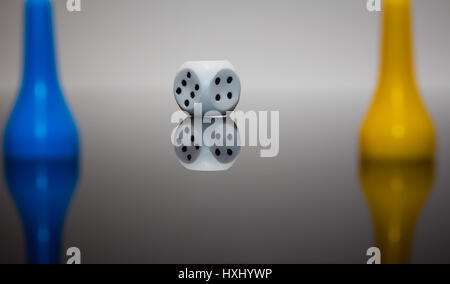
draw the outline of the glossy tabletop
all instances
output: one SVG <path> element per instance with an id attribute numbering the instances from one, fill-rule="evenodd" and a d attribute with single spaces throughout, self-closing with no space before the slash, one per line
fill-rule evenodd
<path id="1" fill-rule="evenodd" d="M 358 155 L 358 134 L 361 121 L 370 102 L 370 93 L 338 92 L 334 94 L 297 92 L 270 92 L 243 94 L 239 110 L 280 110 L 280 152 L 276 158 L 260 158 L 260 147 L 243 147 L 230 170 L 219 172 L 191 172 L 181 165 L 170 141 L 171 132 L 177 126 L 170 121 L 171 114 L 178 109 L 169 90 L 142 92 L 67 92 L 67 97 L 80 130 L 81 150 L 79 177 L 64 223 L 61 253 L 61 262 L 68 247 L 77 247 L 82 251 L 82 263 L 365 263 L 367 248 L 382 245 L 382 253 L 392 261 L 420 263 L 450 262 L 450 177 L 447 171 L 450 167 L 449 92 L 424 92 L 427 104 L 440 136 L 436 165 L 400 168 L 378 167 L 365 171 L 360 165 Z M 2 162 L 0 188 L 0 263 L 21 263 L 27 261 L 23 222 L 4 179 L 5 171 Z M 14 92 L 2 92 L 0 96 L 0 125 L 4 126 L 13 102 Z M 400 260 L 396 258 L 399 254 L 407 257 Z"/>

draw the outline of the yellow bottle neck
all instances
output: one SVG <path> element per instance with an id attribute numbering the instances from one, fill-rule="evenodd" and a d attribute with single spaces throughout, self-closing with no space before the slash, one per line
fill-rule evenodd
<path id="1" fill-rule="evenodd" d="M 415 88 L 415 82 L 412 43 L 411 22 L 411 9 L 409 0 L 385 0 L 383 12 L 382 45 L 382 57 L 380 81 L 380 86 L 398 87 L 400 85 L 406 88 L 405 84 Z"/>

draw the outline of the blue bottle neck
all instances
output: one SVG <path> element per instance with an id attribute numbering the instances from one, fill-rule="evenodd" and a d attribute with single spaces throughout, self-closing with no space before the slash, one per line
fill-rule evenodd
<path id="1" fill-rule="evenodd" d="M 58 78 L 56 65 L 52 15 L 52 7 L 49 0 L 27 0 L 25 6 L 25 36 L 23 85 L 40 83 L 49 84 L 54 84 L 58 85 Z"/>

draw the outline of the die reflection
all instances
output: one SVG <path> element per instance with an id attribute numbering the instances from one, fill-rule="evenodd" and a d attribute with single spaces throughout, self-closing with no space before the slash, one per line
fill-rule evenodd
<path id="1" fill-rule="evenodd" d="M 177 158 L 181 164 L 187 169 L 194 171 L 225 171 L 231 168 L 236 160 L 240 152 L 240 136 L 236 125 L 231 119 L 224 117 L 207 118 L 206 120 L 188 117 L 178 125 L 172 135 L 172 140 Z"/>
<path id="2" fill-rule="evenodd" d="M 360 178 L 364 192 L 369 204 L 373 219 L 376 238 L 376 245 L 381 251 L 381 259 L 383 264 L 405 264 L 410 263 L 412 246 L 415 232 L 416 225 L 424 205 L 428 197 L 433 185 L 435 167 L 433 162 L 397 163 L 362 161 L 360 167 Z"/>
<path id="3" fill-rule="evenodd" d="M 32 264 L 53 264 L 60 263 L 61 258 L 62 234 L 66 213 L 77 183 L 79 173 L 78 166 L 78 158 L 66 160 L 50 160 L 28 161 L 5 159 L 5 173 L 6 179 L 11 195 L 14 200 L 22 220 L 25 234 L 27 250 L 28 262 Z"/>

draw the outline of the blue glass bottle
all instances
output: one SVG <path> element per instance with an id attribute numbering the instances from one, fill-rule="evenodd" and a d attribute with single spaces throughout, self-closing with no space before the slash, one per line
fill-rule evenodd
<path id="1" fill-rule="evenodd" d="M 22 83 L 19 94 L 6 128 L 4 136 L 4 154 L 6 158 L 19 159 L 65 159 L 78 156 L 79 146 L 77 127 L 64 99 L 58 79 L 53 30 L 52 11 L 52 3 L 48 0 L 26 0 L 25 7 L 24 66 Z"/>
<path id="2" fill-rule="evenodd" d="M 63 255 L 61 251 L 62 245 L 62 236 L 66 212 L 71 200 L 76 187 L 79 173 L 78 168 L 78 162 L 77 158 L 62 160 L 38 160 L 34 161 L 14 160 L 10 159 L 5 161 L 5 176 L 11 194 L 22 219 L 25 235 L 28 260 L 29 264 L 59 264 Z"/>

